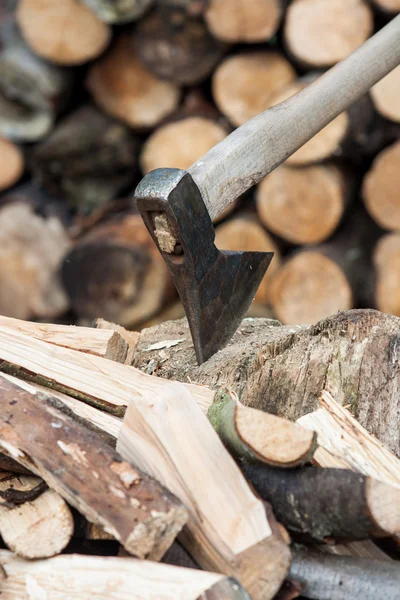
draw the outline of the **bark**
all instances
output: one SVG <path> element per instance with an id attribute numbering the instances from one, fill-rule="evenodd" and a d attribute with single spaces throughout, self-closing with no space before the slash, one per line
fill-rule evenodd
<path id="1" fill-rule="evenodd" d="M 371 89 L 371 94 L 372 100 L 377 111 L 385 118 L 398 123 L 400 122 L 399 96 L 400 78 L 400 68 L 398 67 L 390 73 L 374 86 Z M 400 3 L 397 8 L 400 12 Z"/>
<path id="2" fill-rule="evenodd" d="M 0 482 L 1 498 L 5 501 L 5 505 L 0 506 L 0 534 L 7 547 L 20 557 L 27 559 L 47 558 L 62 552 L 72 538 L 74 527 L 73 517 L 68 506 L 60 495 L 44 486 L 42 480 L 36 477 L 23 475 L 16 476 L 12 474 L 10 479 L 4 479 Z"/>
<path id="3" fill-rule="evenodd" d="M 373 16 L 370 7 L 362 0 L 333 0 L 327 4 L 324 0 L 301 0 L 290 5 L 287 12 L 284 30 L 284 41 L 290 53 L 301 65 L 315 68 L 328 67 L 344 59 L 360 46 L 373 33 Z"/>
<path id="4" fill-rule="evenodd" d="M 396 533 L 400 526 L 400 489 L 380 482 L 376 480 L 345 469 L 336 469 L 307 467 L 291 470 L 284 470 L 262 465 L 252 465 L 243 463 L 241 467 L 246 477 L 262 498 L 270 503 L 278 519 L 292 534 L 319 541 L 330 539 L 361 540 L 372 536 L 387 537 Z"/>
<path id="5" fill-rule="evenodd" d="M 117 449 L 126 460 L 137 462 L 150 474 L 166 484 L 182 500 L 189 512 L 188 524 L 179 537 L 185 547 L 202 568 L 220 572 L 238 579 L 254 599 L 271 599 L 280 587 L 287 572 L 290 555 L 285 538 L 272 513 L 252 493 L 236 464 L 224 448 L 218 436 L 196 402 L 181 384 L 171 383 L 163 386 L 157 394 L 149 394 L 139 397 L 128 407 L 118 439 Z"/>
<path id="6" fill-rule="evenodd" d="M 201 366 L 197 365 L 188 326 L 186 321 L 167 322 L 143 331 L 136 347 L 134 365 L 143 371 L 151 364 L 153 373 L 168 379 L 186 381 L 189 375 L 191 382 L 206 385 L 215 390 L 228 388 L 235 391 L 243 404 L 294 420 L 319 408 L 318 398 L 323 389 L 330 391 L 340 405 L 348 405 L 356 420 L 396 455 L 400 457 L 400 437 L 395 415 L 399 409 L 398 388 L 400 376 L 398 364 L 400 319 L 372 310 L 352 310 L 333 315 L 312 326 L 283 326 L 277 321 L 266 319 L 245 319 L 229 344 Z M 185 339 L 182 343 L 164 349 L 161 356 L 159 350 L 146 351 L 155 341 Z"/>
<path id="7" fill-rule="evenodd" d="M 365 600 L 397 600 L 400 582 L 400 568 L 395 562 L 388 562 L 350 557 L 331 556 L 309 552 L 297 551 L 294 555 L 294 559 L 291 566 L 290 576 L 302 585 L 302 597 L 318 600 L 353 600 L 356 596 Z"/>
<path id="8" fill-rule="evenodd" d="M 398 279 L 398 275 L 400 266 L 400 235 L 396 231 L 382 236 L 379 240 L 373 252 L 373 262 L 376 282 L 375 287 L 375 297 L 376 307 L 383 312 L 395 315 L 400 317 L 400 283 Z"/>
<path id="9" fill-rule="evenodd" d="M 224 41 L 233 43 L 242 42 L 246 43 L 265 42 L 274 36 L 278 29 L 283 14 L 284 4 L 282 0 L 241 0 L 234 4 L 229 0 L 210 0 L 207 8 L 205 11 L 205 18 L 208 26 L 211 32 L 215 37 Z"/>
<path id="10" fill-rule="evenodd" d="M 154 169 L 163 167 L 187 169 L 213 147 L 225 138 L 227 133 L 223 127 L 213 120 L 196 116 L 192 116 L 162 125 L 152 133 L 146 141 L 142 149 L 140 158 L 141 170 L 145 174 Z"/>
<path id="11" fill-rule="evenodd" d="M 350 199 L 348 183 L 344 171 L 332 164 L 325 163 L 320 165 L 311 165 L 295 169 L 282 165 L 262 180 L 256 191 L 257 211 L 261 222 L 272 232 L 291 243 L 296 244 L 313 244 L 323 242 L 333 234 L 340 222 Z"/>
<path id="12" fill-rule="evenodd" d="M 1 379 L 1 394 L 0 443 L 4 450 L 19 462 L 44 479 L 46 483 L 92 522 L 104 526 L 130 553 L 142 558 L 159 559 L 171 543 L 187 519 L 187 512 L 178 500 L 157 482 L 122 460 L 116 452 L 98 436 L 48 404 L 47 399 L 51 394 L 40 393 L 15 379 L 10 380 L 3 375 Z"/>
<path id="13" fill-rule="evenodd" d="M 138 58 L 147 69 L 157 77 L 173 82 L 179 85 L 190 85 L 197 84 L 205 80 L 212 72 L 227 49 L 226 45 L 212 37 L 204 23 L 201 19 L 190 16 L 183 8 L 160 8 L 139 22 L 134 35 L 135 50 Z"/>
<path id="14" fill-rule="evenodd" d="M 93 59 L 102 53 L 109 44 L 111 37 L 111 29 L 96 17 L 94 13 L 77 0 L 63 0 L 62 4 L 55 4 L 51 1 L 35 0 L 21 0 L 18 5 L 17 12 L 17 20 L 23 36 L 28 44 L 35 53 L 46 60 L 61 65 L 79 65 Z M 64 35 L 67 28 L 68 36 Z"/>
<path id="15" fill-rule="evenodd" d="M 0 313 L 7 316 L 25 319 L 40 317 L 51 319 L 64 312 L 67 307 L 67 299 L 58 279 L 58 271 L 63 257 L 70 247 L 70 241 L 63 225 L 54 217 L 44 218 L 34 213 L 31 206 L 25 202 L 15 201 L 0 207 Z"/>
<path id="16" fill-rule="evenodd" d="M 14 185 L 22 176 L 24 169 L 24 158 L 22 153 L 18 147 L 13 143 L 0 137 L 0 192 Z"/>
<path id="17" fill-rule="evenodd" d="M 397 230 L 400 226 L 400 203 L 397 188 L 400 178 L 399 174 L 400 154 L 400 142 L 398 141 L 383 150 L 375 159 L 371 168 L 366 175 L 363 182 L 362 191 L 365 206 L 372 217 L 381 227 L 391 230 Z"/>
<path id="18" fill-rule="evenodd" d="M 340 310 L 350 309 L 356 306 L 373 306 L 374 286 L 373 268 L 371 262 L 371 251 L 380 232 L 376 225 L 360 207 L 356 206 L 354 210 L 348 214 L 343 226 L 329 241 L 318 246 L 312 246 L 290 254 L 272 282 L 271 297 L 275 314 L 283 323 L 313 323 Z"/>
<path id="19" fill-rule="evenodd" d="M 218 248 L 222 250 L 243 251 L 253 251 L 274 252 L 274 257 L 257 291 L 254 299 L 257 304 L 264 305 L 270 305 L 271 297 L 270 293 L 271 283 L 281 264 L 281 259 L 279 247 L 272 237 L 265 230 L 259 223 L 256 217 L 250 214 L 240 213 L 217 227 L 216 232 L 215 243 Z"/>
<path id="20" fill-rule="evenodd" d="M 113 219 L 94 228 L 85 236 L 81 238 L 69 253 L 65 256 L 62 268 L 62 280 L 71 305 L 78 316 L 92 320 L 100 316 L 124 326 L 132 326 L 152 316 L 163 307 L 166 302 L 174 297 L 175 292 L 165 263 L 142 221 L 140 215 L 128 213 L 121 217 Z"/>
<path id="21" fill-rule="evenodd" d="M 104 111 L 137 129 L 148 129 L 154 127 L 163 119 L 177 108 L 180 97 L 180 90 L 175 84 L 158 79 L 142 66 L 135 55 L 131 38 L 126 34 L 120 35 L 112 49 L 89 69 L 86 81 L 86 86 L 96 102 Z"/>
<path id="22" fill-rule="evenodd" d="M 283 55 L 275 51 L 257 51 L 259 52 L 240 53 L 228 57 L 218 66 L 213 75 L 212 84 L 212 92 L 214 100 L 219 109 L 230 121 L 233 125 L 238 126 L 242 125 L 250 119 L 270 107 L 270 100 L 277 90 L 295 79 L 295 71 Z"/>
<path id="23" fill-rule="evenodd" d="M 115 24 L 128 22 L 139 19 L 153 4 L 153 0 L 83 0 L 83 4 L 84 4 L 97 15 L 98 18 L 105 22 Z"/>
<path id="24" fill-rule="evenodd" d="M 219 574 L 170 566 L 149 561 L 141 561 L 129 558 L 121 558 L 110 556 L 65 555 L 42 561 L 24 561 L 4 550 L 0 550 L 0 562 L 5 572 L 5 577 L 0 583 L 1 592 L 5 600 L 13 600 L 26 597 L 27 591 L 31 595 L 39 593 L 49 598 L 56 597 L 60 600 L 69 600 L 73 597 L 88 600 L 95 598 L 106 597 L 110 600 L 140 600 L 144 598 L 157 598 L 157 600 L 169 600 L 172 592 L 182 600 L 248 600 L 249 596 L 237 581 Z"/>

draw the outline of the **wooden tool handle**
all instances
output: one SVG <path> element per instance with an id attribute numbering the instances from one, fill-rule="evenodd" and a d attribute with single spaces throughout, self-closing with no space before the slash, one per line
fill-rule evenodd
<path id="1" fill-rule="evenodd" d="M 258 115 L 236 130 L 212 149 L 188 169 L 199 189 L 212 219 L 218 216 L 229 204 L 250 187 L 258 182 L 296 151 L 338 115 L 359 98 L 400 63 L 400 14 L 366 42 L 346 59 L 336 65 L 303 90 L 287 100 Z"/>

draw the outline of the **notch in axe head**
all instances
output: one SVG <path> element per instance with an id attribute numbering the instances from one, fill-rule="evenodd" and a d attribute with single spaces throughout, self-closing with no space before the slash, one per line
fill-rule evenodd
<path id="1" fill-rule="evenodd" d="M 237 129 L 186 171 L 175 169 L 156 169 L 145 176 L 135 191 L 136 204 L 148 229 L 166 262 L 183 303 L 189 324 L 198 362 L 202 363 L 227 344 L 239 325 L 249 306 L 272 258 L 272 253 L 219 251 L 214 244 L 215 234 L 212 222 L 230 203 L 280 164 L 400 63 L 400 17 L 399 15 L 346 59 L 335 66 L 298 94 L 262 113 Z"/>

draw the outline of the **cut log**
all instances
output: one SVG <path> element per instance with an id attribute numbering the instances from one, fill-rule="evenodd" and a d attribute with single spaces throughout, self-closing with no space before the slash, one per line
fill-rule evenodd
<path id="1" fill-rule="evenodd" d="M 146 141 L 143 147 L 140 158 L 141 168 L 144 174 L 156 168 L 170 168 L 187 169 L 214 146 L 227 136 L 226 130 L 216 122 L 210 119 L 193 116 L 161 126 L 152 133 Z"/>
<path id="2" fill-rule="evenodd" d="M 144 68 L 137 59 L 133 50 L 133 43 L 129 36 L 121 35 L 112 49 L 106 56 L 98 61 L 90 68 L 87 78 L 86 85 L 98 105 L 110 114 L 135 128 L 152 128 L 177 108 L 180 96 L 179 88 L 172 83 L 157 79 Z"/>
<path id="3" fill-rule="evenodd" d="M 1 374 L 0 379 L 1 390 L 0 445 L 9 455 L 44 479 L 49 486 L 57 492 L 91 522 L 100 525 L 123 545 L 127 551 L 140 558 L 159 559 L 170 545 L 187 520 L 187 512 L 180 502 L 161 485 L 124 461 L 114 450 L 97 435 L 47 403 L 47 399 L 51 394 L 39 393 L 27 383 Z"/>
<path id="4" fill-rule="evenodd" d="M 382 116 L 392 121 L 400 122 L 400 71 L 400 67 L 397 67 L 373 87 L 371 89 L 370 93 L 376 109 Z M 398 2 L 398 11 L 400 11 L 400 2 Z"/>
<path id="5" fill-rule="evenodd" d="M 272 281 L 271 292 L 272 305 L 277 318 L 287 324 L 313 323 L 340 310 L 344 310 L 357 306 L 371 306 L 373 295 L 373 270 L 371 260 L 371 252 L 380 231 L 366 213 L 357 205 L 348 216 L 343 226 L 332 239 L 324 244 L 298 251 L 288 258 Z"/>
<path id="6" fill-rule="evenodd" d="M 23 154 L 16 145 L 9 141 L 0 137 L 0 192 L 14 185 L 22 176 L 24 169 L 24 161 Z"/>
<path id="7" fill-rule="evenodd" d="M 375 247 L 373 254 L 373 260 L 375 275 L 375 297 L 376 307 L 383 312 L 395 315 L 400 317 L 400 283 L 398 277 L 400 266 L 400 234 L 395 232 L 382 236 Z"/>
<path id="8" fill-rule="evenodd" d="M 45 140 L 34 148 L 31 158 L 31 168 L 36 179 L 50 194 L 67 201 L 77 213 L 87 215 L 102 208 L 128 186 L 132 184 L 137 174 L 137 159 L 139 143 L 126 126 L 105 115 L 93 106 L 84 106 L 66 117 Z"/>
<path id="9" fill-rule="evenodd" d="M 37 477 L 23 475 L 17 476 L 11 475 L 10 479 L 2 479 L 0 483 L 0 493 L 2 500 L 6 499 L 7 506 L 0 506 L 0 535 L 8 548 L 23 558 L 30 559 L 46 558 L 61 553 L 70 541 L 74 530 L 74 522 L 70 509 L 64 500 L 54 491 L 41 487 L 42 480 Z M 35 497 L 31 494 L 38 486 L 42 491 Z M 17 503 L 13 503 L 13 494 L 20 494 Z"/>
<path id="10" fill-rule="evenodd" d="M 92 320 L 100 316 L 124 326 L 132 326 L 152 316 L 163 307 L 166 302 L 174 297 L 175 293 L 170 276 L 164 261 L 146 228 L 139 214 L 127 214 L 94 227 L 86 236 L 82 237 L 69 253 L 65 256 L 62 268 L 62 280 L 72 307 L 78 316 Z"/>
<path id="11" fill-rule="evenodd" d="M 7 329 L 25 334 L 49 343 L 103 357 L 118 362 L 124 363 L 128 352 L 128 344 L 118 332 L 109 328 L 87 328 L 64 325 L 40 323 L 31 322 L 0 316 L 0 328 Z"/>
<path id="12" fill-rule="evenodd" d="M 279 52 L 254 52 L 243 54 L 237 54 L 229 57 L 222 62 L 215 71 L 212 80 L 212 91 L 215 102 L 222 113 L 236 126 L 240 126 L 261 112 L 269 108 L 272 95 L 295 79 L 295 71 L 287 60 Z"/>
<path id="13" fill-rule="evenodd" d="M 323 0 L 297 0 L 288 7 L 284 30 L 284 37 L 285 43 L 291 55 L 303 65 L 310 67 L 328 67 L 344 59 L 365 42 L 373 31 L 373 18 L 371 8 L 362 0 L 331 0 L 327 3 Z"/>
<path id="14" fill-rule="evenodd" d="M 239 214 L 239 215 L 227 221 L 216 228 L 215 244 L 220 250 L 245 251 L 255 251 L 274 252 L 274 257 L 255 295 L 255 302 L 264 305 L 270 304 L 270 289 L 272 280 L 280 266 L 281 261 L 280 252 L 276 243 L 253 216 L 249 214 Z"/>
<path id="15" fill-rule="evenodd" d="M 139 22 L 134 35 L 134 45 L 137 57 L 149 72 L 160 78 L 173 82 L 179 85 L 194 85 L 202 82 L 210 75 L 226 50 L 226 45 L 212 36 L 201 19 L 190 16 L 186 10 L 177 7 L 173 8 L 160 7 Z"/>
<path id="16" fill-rule="evenodd" d="M 282 165 L 262 180 L 256 191 L 257 212 L 262 223 L 271 231 L 282 238 L 294 244 L 315 244 L 324 241 L 333 234 L 341 220 L 349 199 L 346 179 L 344 173 L 334 165 L 326 163 L 322 165 L 315 165 L 298 168 L 292 168 Z"/>
<path id="17" fill-rule="evenodd" d="M 132 367 L 104 359 L 100 357 L 53 345 L 17 332 L 4 329 L 0 328 L 0 369 L 28 380 L 68 394 L 118 416 L 123 416 L 127 407 L 132 400 L 147 391 L 154 392 L 166 383 L 156 377 L 143 373 Z M 186 384 L 189 391 L 205 412 L 214 401 L 214 392 L 206 387 Z M 159 337 L 157 348 L 163 344 Z M 183 340 L 175 340 L 175 344 L 183 343 Z M 119 386 L 114 386 L 117 380 Z M 168 341 L 164 347 L 168 348 Z"/>
<path id="18" fill-rule="evenodd" d="M 316 552 L 294 551 L 294 557 L 290 571 L 290 577 L 298 581 L 302 587 L 301 592 L 303 597 L 318 600 L 353 600 L 356 596 L 365 600 L 397 600 L 400 582 L 400 569 L 396 561 L 390 562 L 350 557 L 324 555 Z"/>
<path id="19" fill-rule="evenodd" d="M 128 22 L 139 19 L 153 4 L 153 0 L 81 0 L 92 12 L 96 14 L 98 18 L 105 22 L 115 24 Z"/>
<path id="20" fill-rule="evenodd" d="M 373 4 L 380 10 L 385 13 L 387 13 L 391 15 L 397 14 L 400 10 L 400 0 L 372 0 Z"/>
<path id="21" fill-rule="evenodd" d="M 205 12 L 205 18 L 208 26 L 212 34 L 217 38 L 227 42 L 240 42 L 251 43 L 267 41 L 275 35 L 279 26 L 283 12 L 283 3 L 279 0 L 240 0 L 232 4 L 231 0 L 210 0 L 209 4 Z"/>
<path id="22" fill-rule="evenodd" d="M 34 213 L 31 206 L 24 202 L 15 201 L 5 205 L 0 210 L 0 314 L 25 319 L 34 317 L 53 318 L 63 312 L 67 307 L 67 299 L 58 280 L 58 270 L 63 257 L 70 247 L 70 242 L 64 227 L 56 217 L 44 218 Z"/>
<path id="23" fill-rule="evenodd" d="M 284 470 L 262 465 L 254 465 L 243 463 L 241 468 L 245 476 L 263 499 L 270 503 L 277 518 L 293 535 L 302 535 L 317 541 L 329 539 L 360 540 L 372 537 L 388 537 L 400 531 L 400 487 L 391 486 L 373 478 L 364 476 L 346 469 L 305 467 L 298 469 Z"/>
<path id="24" fill-rule="evenodd" d="M 62 65 L 78 65 L 89 61 L 100 55 L 109 44 L 111 37 L 111 29 L 96 17 L 94 13 L 77 0 L 63 0 L 62 5 L 56 0 L 20 0 L 17 11 L 17 18 L 23 37 L 34 52 L 46 60 Z"/>
<path id="25" fill-rule="evenodd" d="M 362 192 L 365 205 L 369 213 L 380 226 L 386 229 L 395 230 L 400 228 L 400 200 L 397 192 L 400 180 L 400 140 L 385 149 L 377 156 L 371 168 L 363 180 Z"/>
<path id="26" fill-rule="evenodd" d="M 291 554 L 271 511 L 266 511 L 262 502 L 253 495 L 235 463 L 226 451 L 218 437 L 198 405 L 181 384 L 166 384 L 157 394 L 143 396 L 129 406 L 118 438 L 117 449 L 126 460 L 140 464 L 143 469 L 164 483 L 182 500 L 189 512 L 189 520 L 180 537 L 183 544 L 196 561 L 204 568 L 218 571 L 236 577 L 254 599 L 271 599 L 278 590 L 287 572 Z"/>
<path id="27" fill-rule="evenodd" d="M 307 432 L 302 428 L 296 429 L 291 422 L 261 411 L 244 406 L 234 397 L 227 395 L 222 400 L 216 401 L 207 411 L 208 418 L 224 444 L 235 457 L 251 462 L 261 462 L 278 467 L 296 467 L 310 461 L 316 448 L 316 434 L 311 431 Z"/>
<path id="28" fill-rule="evenodd" d="M 267 319 L 245 319 L 229 344 L 201 366 L 197 365 L 188 326 L 186 321 L 168 322 L 142 331 L 135 352 L 134 366 L 145 371 L 150 363 L 158 377 L 186 382 L 189 378 L 194 383 L 205 385 L 219 393 L 227 388 L 235 392 L 243 404 L 293 420 L 319 408 L 318 398 L 324 388 L 329 390 L 340 405 L 347 405 L 358 422 L 381 441 L 392 452 L 400 458 L 400 434 L 396 418 L 400 400 L 396 390 L 400 383 L 400 370 L 398 358 L 400 318 L 370 310 L 353 310 L 336 314 L 312 326 L 282 326 L 279 322 Z M 148 350 L 156 341 L 184 339 L 181 343 L 164 349 L 161 356 L 159 350 Z"/>
<path id="29" fill-rule="evenodd" d="M 104 320 L 106 319 L 99 318 L 94 321 L 93 326 L 99 329 L 112 330 L 118 333 L 126 343 L 128 348 L 126 356 L 124 363 L 130 365 L 132 364 L 135 349 L 140 333 L 136 331 L 130 331 L 121 326 L 111 322 Z"/>
<path id="30" fill-rule="evenodd" d="M 234 580 L 219 574 L 128 558 L 79 555 L 78 554 L 59 556 L 43 561 L 25 561 L 4 550 L 0 550 L 0 561 L 6 576 L 0 583 L 0 590 L 4 600 L 23 600 L 29 594 L 33 600 L 34 595 L 61 600 L 69 600 L 74 597 L 84 600 L 91 600 L 102 597 L 112 600 L 138 600 L 154 598 L 158 600 L 169 600 L 173 597 L 182 600 L 248 600 L 248 593 Z"/>

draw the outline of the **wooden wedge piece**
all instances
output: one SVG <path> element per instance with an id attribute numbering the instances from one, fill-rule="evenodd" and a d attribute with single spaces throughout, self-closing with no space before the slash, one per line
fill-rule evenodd
<path id="1" fill-rule="evenodd" d="M 0 327 L 12 331 L 19 332 L 54 345 L 64 347 L 99 356 L 118 362 L 124 363 L 128 352 L 128 344 L 119 333 L 111 329 L 105 329 L 73 326 L 32 322 L 6 317 L 0 315 Z"/>
<path id="2" fill-rule="evenodd" d="M 7 547 L 22 558 L 31 559 L 47 558 L 61 553 L 70 541 L 74 531 L 74 521 L 70 510 L 67 504 L 59 494 L 43 485 L 43 481 L 35 476 L 21 475 L 17 476 L 13 474 L 7 479 L 2 474 L 0 484 L 0 505 L 3 501 L 7 506 L 0 506 L 0 535 Z"/>
<path id="3" fill-rule="evenodd" d="M 182 531 L 181 541 L 202 568 L 216 570 L 237 578 L 255 600 L 272 598 L 279 588 L 287 572 L 290 555 L 286 540 L 271 512 L 266 511 L 264 504 L 254 496 L 235 463 L 224 448 L 222 443 L 197 404 L 181 383 L 166 384 L 156 393 L 140 397 L 129 406 L 118 438 L 117 449 L 125 459 L 135 463 L 161 481 L 182 500 L 189 512 L 188 526 Z"/>
<path id="4" fill-rule="evenodd" d="M 18 600 L 46 598 L 90 600 L 103 597 L 109 600 L 141 600 L 145 599 L 170 600 L 174 599 L 185 600 L 249 600 L 249 596 L 237 581 L 220 574 L 127 558 L 80 555 L 76 554 L 59 556 L 43 561 L 25 561 L 4 550 L 0 550 L 0 563 L 6 576 L 0 581 L 0 592 L 4 600 Z"/>
<path id="5" fill-rule="evenodd" d="M 29 384 L 0 374 L 0 448 L 26 467 L 27 466 L 90 521 L 101 526 L 121 543 L 127 551 L 140 558 L 160 559 L 187 520 L 187 512 L 178 499 L 160 484 L 124 461 L 102 438 L 51 406 L 47 399 L 51 394 L 39 393 Z"/>
<path id="6" fill-rule="evenodd" d="M 140 334 L 138 331 L 130 331 L 118 324 L 113 323 L 106 320 L 102 318 L 99 318 L 94 320 L 93 326 L 99 329 L 113 330 L 120 334 L 120 336 L 124 339 L 128 346 L 127 354 L 125 360 L 125 364 L 131 365 L 133 360 L 134 351 Z"/>
<path id="7" fill-rule="evenodd" d="M 310 461 L 317 446 L 316 434 L 303 428 L 296 428 L 293 423 L 279 417 L 243 405 L 233 395 L 228 395 L 221 400 L 216 402 L 207 410 L 207 416 L 226 447 L 235 456 L 251 462 L 263 462 L 272 466 L 287 467 L 295 467 Z"/>

